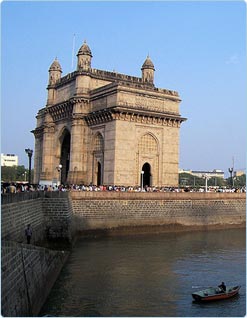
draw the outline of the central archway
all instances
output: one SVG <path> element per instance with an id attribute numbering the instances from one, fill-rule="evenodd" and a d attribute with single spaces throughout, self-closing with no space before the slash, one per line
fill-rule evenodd
<path id="1" fill-rule="evenodd" d="M 69 169 L 70 159 L 70 142 L 71 138 L 70 134 L 68 130 L 65 130 L 65 131 L 63 135 L 63 139 L 61 145 L 61 152 L 60 163 L 62 164 L 61 177 L 61 183 L 64 184 L 67 182 L 67 178 Z"/>
<path id="2" fill-rule="evenodd" d="M 150 164 L 146 162 L 142 167 L 142 171 L 144 172 L 143 177 L 143 184 L 144 188 L 146 186 L 151 186 L 151 168 Z"/>

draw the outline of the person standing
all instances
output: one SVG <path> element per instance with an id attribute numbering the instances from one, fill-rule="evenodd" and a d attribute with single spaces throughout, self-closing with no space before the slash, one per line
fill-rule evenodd
<path id="1" fill-rule="evenodd" d="M 30 244 L 31 239 L 32 235 L 32 230 L 30 224 L 28 224 L 26 230 L 25 228 L 25 233 L 27 240 L 27 244 Z"/>

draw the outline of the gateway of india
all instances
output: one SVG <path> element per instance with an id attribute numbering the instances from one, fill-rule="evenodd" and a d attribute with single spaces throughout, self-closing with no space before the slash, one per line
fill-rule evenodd
<path id="1" fill-rule="evenodd" d="M 148 55 L 141 68 L 142 76 L 137 77 L 91 68 L 92 52 L 85 41 L 77 53 L 77 70 L 62 77 L 62 70 L 57 58 L 49 68 L 48 96 L 46 106 L 38 111 L 36 128 L 32 132 L 35 137 L 34 176 L 34 183 L 45 184 L 81 184 L 138 186 L 178 186 L 179 132 L 181 123 L 187 119 L 181 117 L 179 110 L 180 97 L 176 91 L 166 89 L 156 88 L 154 84 L 154 65 Z"/>

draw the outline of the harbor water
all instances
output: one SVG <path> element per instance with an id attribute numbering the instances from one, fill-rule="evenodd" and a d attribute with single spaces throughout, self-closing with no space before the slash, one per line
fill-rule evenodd
<path id="1" fill-rule="evenodd" d="M 219 230 L 145 234 L 85 239 L 79 239 L 73 249 L 62 271 L 41 311 L 40 316 L 47 315 L 73 317 L 96 317 L 100 316 L 109 317 L 115 316 L 136 317 L 243 317 L 246 313 L 246 263 L 245 229 L 230 229 L 226 230 Z M 241 285 L 240 294 L 232 299 L 201 304 L 193 302 L 191 293 L 212 286 L 219 285 L 223 280 L 226 285 Z"/>

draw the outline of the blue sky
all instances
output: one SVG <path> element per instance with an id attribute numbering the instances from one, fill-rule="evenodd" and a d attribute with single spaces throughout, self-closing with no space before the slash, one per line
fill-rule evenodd
<path id="1" fill-rule="evenodd" d="M 246 169 L 246 107 L 247 101 L 246 82 L 246 4 L 242 1 L 207 1 L 178 2 L 158 1 L 88 2 L 80 1 L 34 2 L 36 1 L 18 2 L 5 1 L 1 3 L 1 67 L 1 118 L 2 130 L 1 153 L 16 153 L 19 157 L 19 163 L 28 166 L 28 159 L 24 149 L 28 147 L 34 149 L 34 138 L 30 131 L 36 127 L 36 116 L 39 109 L 46 107 L 48 70 L 56 56 L 59 61 L 65 75 L 75 69 L 77 52 L 85 39 L 90 47 L 93 55 L 92 67 L 141 77 L 141 67 L 148 53 L 155 66 L 155 86 L 179 91 L 181 99 L 180 114 L 189 119 L 181 125 L 180 142 L 180 168 L 196 170 L 222 169 L 228 177 L 227 169 L 232 165 L 232 157 L 236 169 Z M 75 48 L 72 68 L 73 37 L 75 33 Z"/>

